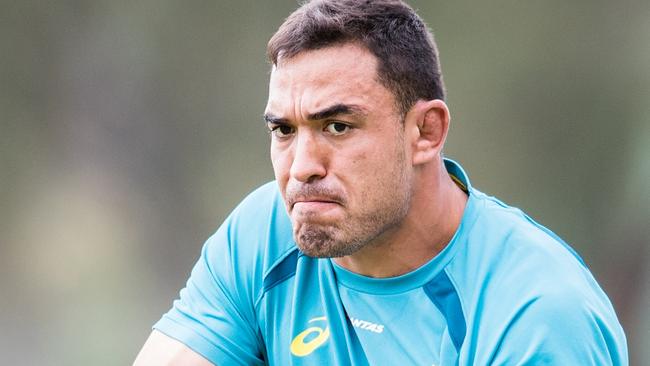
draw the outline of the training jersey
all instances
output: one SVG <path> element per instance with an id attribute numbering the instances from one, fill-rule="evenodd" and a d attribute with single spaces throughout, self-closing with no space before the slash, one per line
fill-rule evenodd
<path id="1" fill-rule="evenodd" d="M 275 181 L 260 187 L 245 199 L 206 243 L 185 287 L 171 309 L 153 328 L 179 341 L 217 365 L 615 365 L 628 365 L 625 336 L 610 302 L 578 255 L 558 237 L 520 211 L 482 193 L 473 187 L 460 165 L 446 158 L 445 165 L 450 175 L 469 196 L 460 224 L 448 245 L 430 261 L 412 272 L 393 278 L 370 278 L 349 271 L 327 258 L 313 258 L 301 253 L 293 239 L 291 223 Z"/>

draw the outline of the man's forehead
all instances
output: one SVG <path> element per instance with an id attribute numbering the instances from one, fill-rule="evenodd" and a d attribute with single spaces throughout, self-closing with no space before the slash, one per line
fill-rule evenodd
<path id="1" fill-rule="evenodd" d="M 328 81 L 332 82 L 337 81 L 343 77 L 350 78 L 369 78 L 376 79 L 377 59 L 372 53 L 365 48 L 354 43 L 347 43 L 313 50 L 303 51 L 289 58 L 280 57 L 277 64 L 273 65 L 271 72 L 271 79 L 287 80 L 296 81 L 296 79 L 307 82 Z"/>
<path id="2" fill-rule="evenodd" d="M 282 59 L 272 67 L 269 90 L 269 99 L 267 107 L 267 112 L 279 113 L 281 109 L 298 102 L 310 112 L 336 104 L 364 106 L 371 107 L 373 98 L 377 99 L 378 95 L 388 92 L 376 79 L 376 68 L 377 62 L 375 56 L 364 48 L 355 44 L 345 44 L 314 50 L 304 51 L 288 59 Z"/>
<path id="3" fill-rule="evenodd" d="M 332 44 L 317 48 L 303 50 L 289 56 L 284 56 L 281 52 L 279 55 L 277 61 L 274 65 L 274 67 L 281 67 L 285 65 L 290 64 L 304 58 L 312 56 L 319 58 L 325 58 L 329 56 L 334 56 L 334 57 L 346 54 L 355 54 L 359 56 L 366 57 L 375 64 L 377 60 L 374 54 L 364 45 L 358 42 L 352 41 L 348 42 L 341 42 Z"/>
<path id="4" fill-rule="evenodd" d="M 370 92 L 364 93 L 362 88 L 339 88 L 335 87 L 330 84 L 315 83 L 307 88 L 290 88 L 272 87 L 269 93 L 269 97 L 265 112 L 266 114 L 273 115 L 280 117 L 298 112 L 305 118 L 314 120 L 323 119 L 318 116 L 324 112 L 337 112 L 332 114 L 366 115 L 370 110 L 374 109 L 373 106 L 378 97 L 372 97 L 377 94 Z"/>

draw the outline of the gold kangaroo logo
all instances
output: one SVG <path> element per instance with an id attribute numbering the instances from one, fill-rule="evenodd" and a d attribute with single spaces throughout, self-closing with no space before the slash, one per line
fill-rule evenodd
<path id="1" fill-rule="evenodd" d="M 326 326 L 325 329 L 317 326 L 313 326 L 304 330 L 295 337 L 291 343 L 290 348 L 292 354 L 299 357 L 303 357 L 309 355 L 316 349 L 322 345 L 328 340 L 330 333 L 329 326 Z M 327 321 L 327 317 L 317 317 L 308 321 L 308 323 L 319 321 Z M 316 333 L 318 334 L 314 338 L 307 342 L 305 342 L 305 338 Z"/>

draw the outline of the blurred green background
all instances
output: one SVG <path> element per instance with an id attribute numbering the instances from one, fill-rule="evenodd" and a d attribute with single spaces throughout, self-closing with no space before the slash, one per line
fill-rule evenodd
<path id="1" fill-rule="evenodd" d="M 296 5 L 295 1 L 157 1 L 3 0 L 0 15 L 0 354 L 3 364 L 38 365 L 129 365 L 150 331 L 150 326 L 168 309 L 185 281 L 204 241 L 245 194 L 272 177 L 268 153 L 268 137 L 261 119 L 266 98 L 269 66 L 264 57 L 266 41 Z M 613 302 L 627 333 L 633 365 L 650 363 L 650 199 L 650 2 L 644 0 L 440 2 L 411 1 L 434 31 L 439 45 L 452 114 L 452 125 L 446 153 L 463 164 L 476 187 L 521 208 L 564 238 L 580 252 Z"/>

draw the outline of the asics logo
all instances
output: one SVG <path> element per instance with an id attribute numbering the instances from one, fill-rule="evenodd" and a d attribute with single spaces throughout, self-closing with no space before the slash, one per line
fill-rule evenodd
<path id="1" fill-rule="evenodd" d="M 290 346 L 290 350 L 293 355 L 300 357 L 307 356 L 327 341 L 330 335 L 330 331 L 327 325 L 327 317 L 317 317 L 308 321 L 308 323 L 319 322 L 325 322 L 325 328 L 323 328 L 316 326 L 309 327 L 297 335 L 292 341 Z M 309 338 L 306 342 L 305 340 Z"/>

